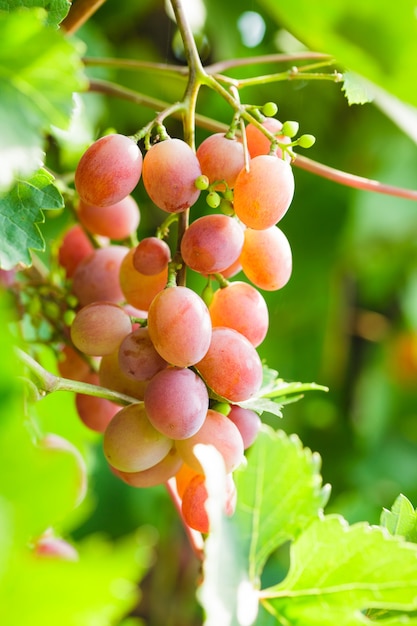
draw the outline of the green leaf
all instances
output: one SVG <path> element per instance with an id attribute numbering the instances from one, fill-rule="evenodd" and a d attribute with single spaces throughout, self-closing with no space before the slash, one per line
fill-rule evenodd
<path id="1" fill-rule="evenodd" d="M 80 42 L 67 39 L 55 28 L 45 24 L 45 11 L 41 9 L 24 9 L 0 14 L 0 40 L 2 44 L 0 48 L 0 135 L 2 139 L 0 145 L 0 189 L 8 189 L 12 183 L 15 176 L 28 176 L 42 164 L 44 133 L 49 131 L 51 124 L 64 129 L 68 126 L 73 108 L 73 92 L 85 89 L 86 81 L 82 71 Z"/>
<path id="2" fill-rule="evenodd" d="M 390 0 L 353 0 L 345 1 L 323 0 L 319 3 L 308 0 L 293 0 L 289 2 L 278 2 L 274 0 L 260 0 L 260 3 L 279 24 L 310 49 L 332 55 L 349 70 L 357 73 L 409 103 L 417 105 L 417 66 L 415 62 L 417 55 L 417 21 L 415 17 L 415 0 L 404 0 L 394 6 Z"/>
<path id="3" fill-rule="evenodd" d="M 349 105 L 356 104 L 364 104 L 373 101 L 374 97 L 371 89 L 364 79 L 353 72 L 345 72 L 343 76 L 343 85 L 342 89 L 344 92 L 348 101 Z"/>
<path id="4" fill-rule="evenodd" d="M 380 524 L 384 527 L 393 535 L 398 535 L 404 537 L 407 541 L 417 542 L 417 514 L 411 502 L 402 494 L 400 494 L 395 501 L 391 509 L 392 510 L 383 509 L 381 516 Z"/>
<path id="5" fill-rule="evenodd" d="M 43 210 L 60 209 L 65 205 L 59 190 L 53 184 L 53 176 L 44 170 L 40 170 L 27 180 L 19 180 L 9 192 L 0 196 L 0 266 L 4 269 L 11 269 L 19 263 L 29 266 L 31 262 L 29 249 L 38 250 L 45 250 L 45 243 L 37 224 L 44 222 Z"/>
<path id="6" fill-rule="evenodd" d="M 320 472 L 320 457 L 307 448 L 303 448 L 298 437 L 286 435 L 283 431 L 276 432 L 264 425 L 254 445 L 249 449 L 247 466 L 235 472 L 236 487 L 239 495 L 236 511 L 232 521 L 236 527 L 241 543 L 240 549 L 243 553 L 248 564 L 249 580 L 256 581 L 268 557 L 280 546 L 287 541 L 296 538 L 309 522 L 316 518 L 327 500 L 329 493 L 328 488 L 322 488 Z"/>
<path id="7" fill-rule="evenodd" d="M 68 0 L 0 0 L 0 11 L 10 11 L 24 7 L 27 8 L 42 7 L 47 13 L 47 23 L 52 26 L 57 26 L 64 18 L 67 14 L 71 6 L 71 2 Z"/>
<path id="8" fill-rule="evenodd" d="M 278 623 L 288 626 L 302 624 L 306 626 L 360 626 L 376 622 L 367 619 L 364 614 L 368 609 L 409 612 L 417 609 L 417 546 L 390 535 L 379 527 L 361 523 L 350 526 L 342 517 L 334 515 L 313 521 L 292 545 L 290 571 L 283 582 L 261 592 L 264 605 L 275 617 Z M 398 619 L 395 623 L 400 624 L 402 619 Z"/>

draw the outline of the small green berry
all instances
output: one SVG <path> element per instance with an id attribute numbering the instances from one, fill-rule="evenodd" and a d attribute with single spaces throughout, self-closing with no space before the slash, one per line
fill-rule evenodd
<path id="1" fill-rule="evenodd" d="M 195 187 L 200 190 L 206 190 L 209 186 L 209 180 L 207 176 L 203 174 L 196 178 L 196 179 L 194 183 Z"/>
<path id="2" fill-rule="evenodd" d="M 281 130 L 282 134 L 290 138 L 292 138 L 298 133 L 299 127 L 299 123 L 295 121 L 285 121 L 283 125 Z"/>
<path id="3" fill-rule="evenodd" d="M 314 144 L 316 140 L 315 136 L 310 134 L 303 134 L 298 140 L 298 145 L 303 148 L 309 148 L 314 145 Z"/>
<path id="4" fill-rule="evenodd" d="M 207 307 L 211 304 L 214 294 L 214 292 L 211 283 L 208 283 L 204 288 L 201 294 L 201 298 L 205 303 Z"/>
<path id="5" fill-rule="evenodd" d="M 214 209 L 219 207 L 221 200 L 220 195 L 217 193 L 213 191 L 213 192 L 208 193 L 206 199 L 207 203 L 210 207 Z"/>
<path id="6" fill-rule="evenodd" d="M 261 110 L 263 114 L 267 117 L 271 117 L 275 116 L 278 110 L 278 106 L 273 102 L 268 102 L 263 105 L 263 106 Z"/>
<path id="7" fill-rule="evenodd" d="M 222 213 L 228 216 L 232 216 L 235 214 L 234 209 L 233 203 L 229 200 L 225 199 L 221 199 L 220 205 L 220 209 Z"/>
<path id="8" fill-rule="evenodd" d="M 229 404 L 225 402 L 217 402 L 210 408 L 226 416 L 230 413 L 231 408 L 230 404 Z"/>
<path id="9" fill-rule="evenodd" d="M 224 192 L 223 195 L 225 199 L 231 202 L 233 201 L 234 197 L 234 195 L 233 190 L 228 187 Z"/>

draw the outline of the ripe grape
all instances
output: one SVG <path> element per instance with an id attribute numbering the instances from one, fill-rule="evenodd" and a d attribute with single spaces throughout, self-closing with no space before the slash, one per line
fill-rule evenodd
<path id="1" fill-rule="evenodd" d="M 184 491 L 181 505 L 181 509 L 185 522 L 192 528 L 203 533 L 209 533 L 209 521 L 206 509 L 206 504 L 208 497 L 207 489 L 205 483 L 205 477 L 200 474 L 196 474 L 189 482 Z M 233 478 L 231 474 L 226 474 L 225 488 L 226 488 L 224 508 L 224 512 L 229 516 L 233 514 L 236 506 L 236 487 Z"/>
<path id="2" fill-rule="evenodd" d="M 129 315 L 120 307 L 116 304 L 111 302 L 99 301 L 85 306 L 78 311 L 72 323 L 70 331 L 72 341 L 76 348 L 85 354 L 93 356 L 103 356 L 111 353 L 118 348 L 121 342 L 131 331 L 132 327 Z"/>
<path id="3" fill-rule="evenodd" d="M 174 445 L 162 460 L 149 468 L 138 472 L 123 472 L 111 467 L 112 472 L 130 486 L 138 488 L 143 488 L 156 486 L 164 483 L 177 474 L 183 464 L 183 461 Z"/>
<path id="4" fill-rule="evenodd" d="M 58 356 L 57 368 L 61 377 L 73 380 L 84 381 L 89 376 L 91 369 L 89 364 L 86 359 L 81 356 L 72 346 L 67 344 L 60 349 Z"/>
<path id="5" fill-rule="evenodd" d="M 251 157 L 252 158 L 261 155 L 266 155 L 270 153 L 271 146 L 271 142 L 256 126 L 251 123 L 248 123 L 245 130 L 248 149 Z M 283 126 L 281 122 L 275 118 L 271 117 L 266 119 L 261 123 L 269 132 L 276 136 L 279 141 L 283 143 L 290 143 L 290 138 L 280 133 Z M 275 153 L 278 157 L 282 158 L 282 151 L 280 147 L 276 148 Z M 286 152 L 285 159 L 288 161 L 292 159 Z"/>
<path id="6" fill-rule="evenodd" d="M 234 192 L 234 209 L 236 214 L 245 225 L 254 229 L 265 229 L 274 225 L 284 216 L 290 205 L 294 194 L 294 178 L 291 166 L 285 161 L 275 156 L 261 155 L 250 160 L 250 170 L 242 169 L 236 181 Z"/>
<path id="7" fill-rule="evenodd" d="M 199 473 L 204 474 L 204 470 L 194 452 L 194 446 L 199 443 L 214 445 L 224 459 L 226 474 L 233 471 L 242 463 L 244 456 L 244 452 L 243 441 L 239 431 L 235 424 L 224 415 L 214 410 L 209 409 L 204 422 L 200 429 L 192 436 L 186 439 L 178 440 L 176 444 L 178 451 L 186 464 Z"/>
<path id="8" fill-rule="evenodd" d="M 118 303 L 123 302 L 124 296 L 119 281 L 119 273 L 121 264 L 129 249 L 126 247 L 118 245 L 112 245 L 107 247 L 95 250 L 78 265 L 73 276 L 72 290 L 78 299 L 81 306 L 84 306 L 93 302 L 106 301 Z"/>
<path id="9" fill-rule="evenodd" d="M 74 224 L 64 235 L 58 251 L 58 263 L 64 268 L 67 278 L 72 278 L 77 267 L 83 259 L 91 255 L 94 250 L 93 244 L 92 243 L 83 229 L 79 224 Z"/>
<path id="10" fill-rule="evenodd" d="M 168 244 L 164 241 L 156 237 L 148 237 L 141 240 L 133 253 L 133 265 L 137 271 L 145 275 L 153 275 L 158 274 L 165 270 L 171 258 L 171 252 Z"/>
<path id="11" fill-rule="evenodd" d="M 145 381 L 149 380 L 158 372 L 166 367 L 167 363 L 156 350 L 150 338 L 148 328 L 146 327 L 139 327 L 124 337 L 119 347 L 118 357 L 120 368 L 125 375 L 136 380 Z"/>
<path id="12" fill-rule="evenodd" d="M 200 474 L 184 462 L 181 466 L 175 475 L 175 483 L 177 492 L 179 497 L 182 498 L 185 490 L 187 486 L 191 480 L 194 476 Z"/>
<path id="13" fill-rule="evenodd" d="M 163 459 L 169 452 L 173 444 L 172 440 L 163 435 L 152 426 L 146 414 L 143 404 L 131 404 L 120 410 L 109 423 L 104 433 L 103 442 L 104 453 L 108 462 L 117 469 L 124 472 L 136 472 L 148 469 Z"/>
<path id="14" fill-rule="evenodd" d="M 233 264 L 239 257 L 243 245 L 244 237 L 242 228 L 236 220 L 223 214 L 210 214 L 199 218 L 192 223 L 183 235 L 181 243 L 181 254 L 185 263 L 194 271 L 206 274 L 220 272 Z"/>
<path id="15" fill-rule="evenodd" d="M 256 350 L 247 338 L 234 329 L 225 327 L 213 327 L 212 332 L 212 337 L 209 349 L 203 359 L 196 363 L 196 367 L 208 386 L 218 395 L 232 402 L 238 402 L 246 400 L 253 396 L 260 388 L 263 376 L 262 363 Z"/>
<path id="16" fill-rule="evenodd" d="M 269 319 L 268 307 L 262 295 L 250 284 L 241 281 L 229 282 L 226 287 L 219 289 L 214 293 L 213 298 L 209 306 L 209 310 L 213 327 L 222 326 L 233 328 L 245 336 L 256 347 L 261 344 L 265 337 L 268 329 Z"/>
<path id="17" fill-rule="evenodd" d="M 128 304 L 143 311 L 147 311 L 156 295 L 165 288 L 168 278 L 168 269 L 166 266 L 159 274 L 151 275 L 146 275 L 141 273 L 136 270 L 133 264 L 133 258 L 136 250 L 132 247 L 125 256 L 120 266 L 119 279 L 121 289 Z"/>
<path id="18" fill-rule="evenodd" d="M 144 399 L 145 409 L 149 419 L 155 428 L 165 435 L 175 440 L 190 437 L 200 429 L 205 419 L 209 404 L 209 399 L 207 389 L 201 378 L 190 369 L 173 367 L 163 370 L 156 374 L 150 381 L 145 391 Z"/>
<path id="19" fill-rule="evenodd" d="M 268 291 L 274 291 L 283 287 L 288 281 L 292 272 L 292 256 L 290 244 L 284 233 L 277 226 L 273 226 L 264 230 L 254 230 L 249 228 L 244 231 L 244 243 L 240 259 L 243 270 L 246 276 L 256 287 Z"/>
<path id="20" fill-rule="evenodd" d="M 181 212 L 193 205 L 197 200 L 201 191 L 195 187 L 195 181 L 201 174 L 200 164 L 192 148 L 182 140 L 174 138 L 162 141 L 152 146 L 145 155 L 143 165 L 143 183 L 149 196 L 156 206 L 165 211 L 172 213 Z"/>
<path id="21" fill-rule="evenodd" d="M 138 228 L 140 221 L 140 213 L 139 208 L 134 198 L 130 194 L 118 202 L 104 207 L 89 204 L 80 199 L 77 209 L 77 215 L 80 222 L 89 232 L 93 234 L 107 237 L 114 240 L 121 240 L 130 237 Z"/>
<path id="22" fill-rule="evenodd" d="M 75 403 L 77 412 L 84 425 L 91 430 L 102 433 L 116 413 L 120 410 L 120 406 L 104 398 L 85 394 L 77 393 L 75 396 Z M 97 373 L 91 372 L 89 376 L 83 381 L 96 385 L 100 385 L 99 377 Z"/>
<path id="23" fill-rule="evenodd" d="M 252 445 L 258 434 L 261 424 L 260 416 L 255 412 L 249 409 L 243 408 L 237 405 L 232 405 L 231 409 L 227 416 L 238 428 L 243 440 L 244 445 L 244 449 L 246 449 Z"/>
<path id="24" fill-rule="evenodd" d="M 126 136 L 118 134 L 109 134 L 99 139 L 92 144 L 81 157 L 75 172 L 75 186 L 81 199 L 88 204 L 104 207 L 115 204 L 131 193 L 136 186 L 140 178 L 142 170 L 142 154 L 135 141 Z"/>
<path id="25" fill-rule="evenodd" d="M 212 327 L 208 308 L 202 299 L 192 289 L 182 286 L 169 287 L 158 293 L 152 302 L 148 312 L 148 328 L 151 339 L 158 352 L 168 363 L 181 367 L 187 367 L 194 364 L 204 356 L 210 344 Z"/>
<path id="26" fill-rule="evenodd" d="M 212 184 L 216 181 L 225 181 L 229 188 L 233 188 L 238 174 L 245 164 L 243 144 L 235 139 L 229 139 L 222 133 L 215 133 L 203 140 L 196 151 L 196 155 L 200 163 L 202 173 L 208 177 L 210 184 Z M 225 187 L 224 183 L 214 187 L 224 191 Z"/>
<path id="27" fill-rule="evenodd" d="M 140 381 L 127 376 L 120 368 L 119 359 L 119 351 L 117 350 L 109 355 L 102 357 L 100 364 L 98 373 L 99 375 L 100 385 L 108 389 L 130 396 L 139 400 L 143 400 L 145 389 L 148 381 Z"/>

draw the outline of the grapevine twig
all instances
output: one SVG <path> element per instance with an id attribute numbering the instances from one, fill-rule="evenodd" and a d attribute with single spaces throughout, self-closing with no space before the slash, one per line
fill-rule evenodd
<path id="1" fill-rule="evenodd" d="M 124 406 L 142 402 L 130 396 L 98 386 L 83 382 L 59 377 L 47 371 L 29 355 L 20 349 L 16 348 L 17 355 L 30 371 L 33 377 L 36 379 L 38 390 L 44 395 L 57 391 L 66 391 L 99 397 L 103 398 Z"/>
<path id="2" fill-rule="evenodd" d="M 193 529 L 185 522 L 181 508 L 181 502 L 176 489 L 174 479 L 169 479 L 166 484 L 167 490 L 172 501 L 183 523 L 184 529 L 190 543 L 192 549 L 197 558 L 202 562 L 204 555 L 204 541 L 201 533 Z"/>
<path id="3" fill-rule="evenodd" d="M 59 26 L 69 35 L 72 35 L 104 4 L 105 0 L 78 0 L 72 4 L 69 12 Z"/>

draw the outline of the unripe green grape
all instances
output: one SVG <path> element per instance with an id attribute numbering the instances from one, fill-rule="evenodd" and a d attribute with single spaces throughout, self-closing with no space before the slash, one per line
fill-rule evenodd
<path id="1" fill-rule="evenodd" d="M 206 190 L 208 187 L 210 183 L 208 178 L 206 175 L 202 174 L 203 175 L 198 176 L 195 181 L 195 187 L 200 190 Z"/>
<path id="2" fill-rule="evenodd" d="M 211 406 L 211 409 L 218 412 L 224 414 L 222 415 L 228 416 L 232 408 L 230 404 L 225 402 L 217 402 Z"/>
<path id="3" fill-rule="evenodd" d="M 295 121 L 287 121 L 283 124 L 281 132 L 286 136 L 291 138 L 295 136 L 298 132 L 299 128 L 299 123 Z"/>
<path id="4" fill-rule="evenodd" d="M 276 114 L 278 110 L 278 106 L 273 102 L 268 102 L 263 105 L 263 106 L 261 110 L 263 114 L 267 117 L 272 117 Z"/>
<path id="5" fill-rule="evenodd" d="M 223 198 L 220 203 L 220 209 L 222 213 L 228 216 L 233 216 L 235 212 L 234 211 L 234 207 L 232 202 Z"/>
<path id="6" fill-rule="evenodd" d="M 313 146 L 316 140 L 315 136 L 310 134 L 303 134 L 298 140 L 298 145 L 303 148 L 309 148 Z"/>
<path id="7" fill-rule="evenodd" d="M 221 200 L 220 195 L 215 192 L 211 192 L 206 196 L 206 201 L 209 206 L 214 209 L 219 207 Z"/>

